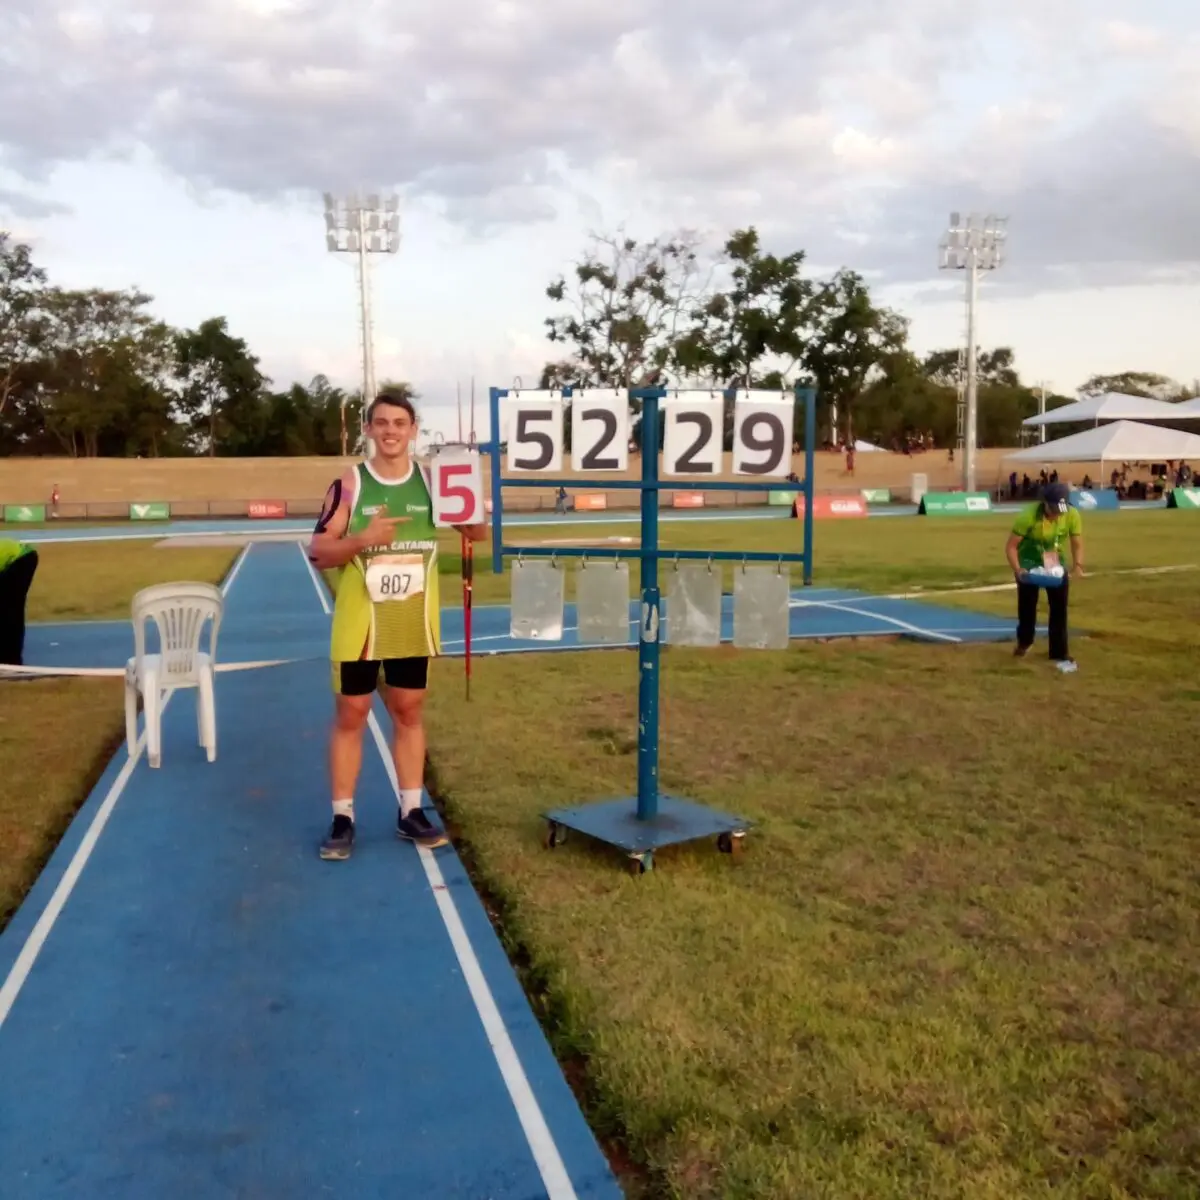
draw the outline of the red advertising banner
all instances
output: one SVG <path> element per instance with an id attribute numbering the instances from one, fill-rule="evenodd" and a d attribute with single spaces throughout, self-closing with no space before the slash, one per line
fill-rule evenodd
<path id="1" fill-rule="evenodd" d="M 675 492 L 672 498 L 672 507 L 677 508 L 704 508 L 704 494 L 700 492 Z"/>
<path id="2" fill-rule="evenodd" d="M 863 517 L 867 517 L 867 507 L 861 497 L 855 496 L 840 497 L 819 495 L 814 497 L 813 514 L 814 519 Z M 797 518 L 803 517 L 805 510 L 805 499 L 803 495 L 797 495 L 792 514 Z"/>
<path id="3" fill-rule="evenodd" d="M 280 501 L 250 501 L 248 505 L 248 517 L 256 519 L 277 519 L 286 517 L 287 509 L 286 502 Z"/>

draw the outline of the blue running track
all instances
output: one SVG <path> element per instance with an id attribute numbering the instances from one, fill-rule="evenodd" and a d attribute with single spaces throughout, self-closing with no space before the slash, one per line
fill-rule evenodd
<path id="1" fill-rule="evenodd" d="M 5 1200 L 328 1197 L 451 1200 L 607 1200 L 621 1196 L 454 850 L 420 851 L 394 837 L 397 803 L 380 730 L 366 741 L 359 798 L 359 845 L 350 863 L 322 863 L 315 848 L 327 825 L 326 734 L 332 703 L 319 626 L 325 618 L 306 563 L 294 545 L 266 546 L 243 555 L 228 587 L 228 642 L 258 660 L 274 656 L 262 633 L 273 620 L 309 652 L 300 662 L 222 675 L 217 692 L 218 759 L 209 765 L 197 743 L 193 694 L 176 693 L 165 708 L 163 766 L 118 753 L 0 941 L 0 1194 Z"/>

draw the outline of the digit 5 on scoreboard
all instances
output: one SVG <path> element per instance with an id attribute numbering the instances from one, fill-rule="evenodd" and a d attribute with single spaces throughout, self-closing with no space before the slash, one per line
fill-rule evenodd
<path id="1" fill-rule="evenodd" d="M 440 452 L 433 457 L 430 468 L 431 495 L 434 523 L 436 527 L 482 524 L 486 521 L 481 460 L 478 452 L 465 450 Z"/>
<path id="2" fill-rule="evenodd" d="M 750 475 L 785 478 L 791 470 L 791 450 L 793 441 L 794 401 L 791 396 L 764 390 L 739 390 L 736 394 L 734 409 L 733 472 L 738 475 Z"/>
<path id="3" fill-rule="evenodd" d="M 507 430 L 507 468 L 510 473 L 547 471 L 556 473 L 561 471 L 563 450 L 563 401 L 561 392 L 540 391 L 532 394 L 515 394 L 507 400 L 508 415 Z"/>
<path id="4" fill-rule="evenodd" d="M 665 418 L 663 473 L 667 475 L 717 475 L 721 472 L 724 422 L 724 396 L 704 391 L 692 393 L 681 393 L 667 397 L 663 402 Z"/>
<path id="5" fill-rule="evenodd" d="M 589 389 L 574 392 L 571 399 L 572 469 L 577 472 L 610 471 L 623 472 L 627 470 L 630 421 L 628 396 L 625 391 L 613 389 Z"/>

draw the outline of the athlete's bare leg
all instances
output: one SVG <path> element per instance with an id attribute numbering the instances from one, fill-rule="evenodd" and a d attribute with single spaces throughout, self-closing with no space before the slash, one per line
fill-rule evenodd
<path id="1" fill-rule="evenodd" d="M 444 833 L 432 824 L 421 809 L 426 753 L 426 735 L 423 720 L 425 689 L 394 688 L 385 686 L 383 690 L 385 702 L 393 723 L 392 753 L 400 792 L 400 809 L 397 829 L 399 836 L 430 848 L 444 844 L 447 840 Z"/>
<path id="2" fill-rule="evenodd" d="M 374 696 L 369 694 L 364 696 L 335 695 L 335 717 L 330 739 L 329 754 L 331 797 L 333 802 L 354 797 L 361 766 L 363 737 Z"/>

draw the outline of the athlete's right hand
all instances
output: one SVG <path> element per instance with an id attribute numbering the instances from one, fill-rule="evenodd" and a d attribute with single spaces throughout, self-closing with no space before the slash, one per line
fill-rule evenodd
<path id="1" fill-rule="evenodd" d="M 372 547 L 390 545 L 395 539 L 396 526 L 400 523 L 409 522 L 409 517 L 393 517 L 380 513 L 373 515 L 369 523 L 359 536 L 363 545 Z"/>

